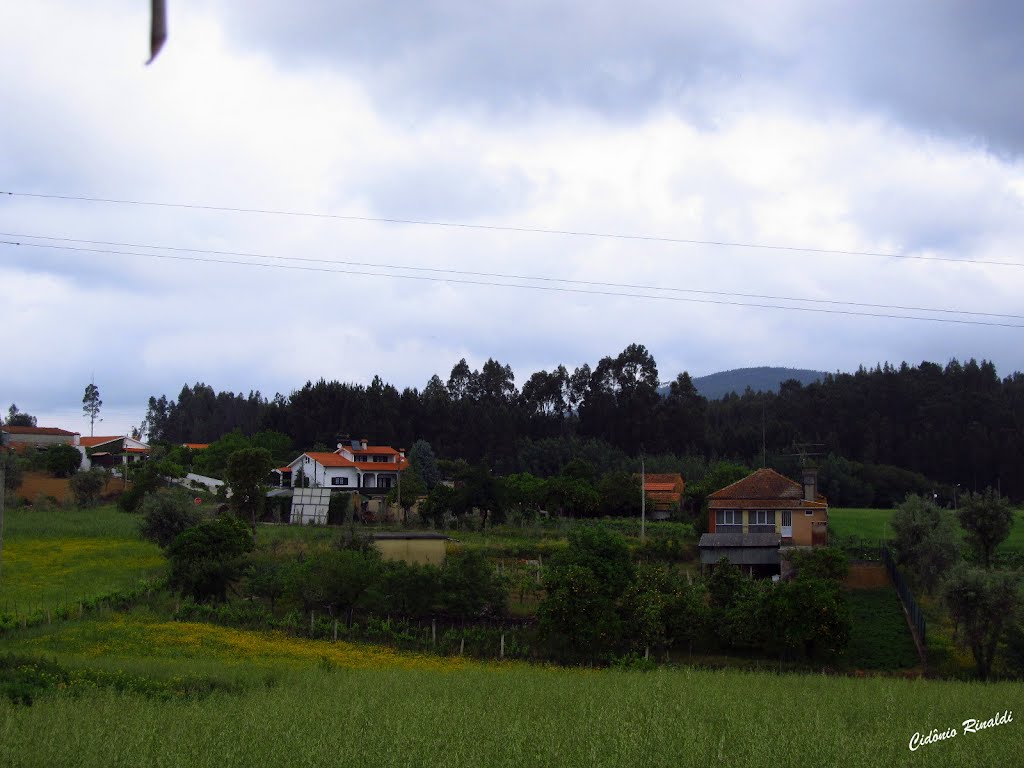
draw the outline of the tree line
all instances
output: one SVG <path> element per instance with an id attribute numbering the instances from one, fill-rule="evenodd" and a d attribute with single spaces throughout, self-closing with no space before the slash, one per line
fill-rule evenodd
<path id="1" fill-rule="evenodd" d="M 247 435 L 269 430 L 289 436 L 297 449 L 331 448 L 344 436 L 407 447 L 419 438 L 429 442 L 439 457 L 486 464 L 497 474 L 528 472 L 542 476 L 556 474 L 570 459 L 582 457 L 599 472 L 639 469 L 639 455 L 654 457 L 655 471 L 677 471 L 698 480 L 708 465 L 720 459 L 792 472 L 797 465 L 794 446 L 804 444 L 826 469 L 832 504 L 887 506 L 910 492 L 962 489 L 979 490 L 992 485 L 1015 500 L 1024 496 L 1024 376 L 1018 372 L 1001 379 L 988 361 L 884 365 L 828 375 L 817 383 L 785 382 L 778 393 L 744 393 L 710 401 L 700 396 L 685 371 L 663 388 L 656 363 L 644 346 L 633 343 L 617 355 L 570 370 L 564 366 L 532 374 L 518 388 L 511 367 L 491 358 L 477 371 L 463 359 L 454 365 L 446 381 L 434 374 L 424 387 L 399 389 L 376 376 L 369 386 L 333 381 L 309 382 L 288 396 L 218 392 L 206 384 L 185 385 L 176 398 L 150 397 L 145 423 L 150 439 L 169 443 L 210 442 L 237 428 Z"/>

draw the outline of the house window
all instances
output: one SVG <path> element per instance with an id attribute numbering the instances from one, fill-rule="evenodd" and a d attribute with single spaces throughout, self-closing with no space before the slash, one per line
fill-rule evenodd
<path id="1" fill-rule="evenodd" d="M 332 486 L 347 486 L 349 483 L 349 479 L 346 477 L 332 477 L 331 482 Z"/>
<path id="2" fill-rule="evenodd" d="M 373 462 L 376 463 L 386 463 L 389 459 L 385 456 L 373 456 Z"/>
<path id="3" fill-rule="evenodd" d="M 809 509 L 808 509 L 806 510 L 805 511 L 805 516 L 812 516 L 813 514 L 813 510 Z"/>
<path id="4" fill-rule="evenodd" d="M 752 510 L 748 512 L 748 530 L 752 533 L 775 533 L 775 510 Z"/>
<path id="5" fill-rule="evenodd" d="M 738 510 L 716 510 L 716 531 L 721 532 L 742 532 L 742 513 Z"/>
<path id="6" fill-rule="evenodd" d="M 305 456 L 304 459 L 304 463 L 308 464 L 310 462 L 310 458 L 307 456 Z"/>

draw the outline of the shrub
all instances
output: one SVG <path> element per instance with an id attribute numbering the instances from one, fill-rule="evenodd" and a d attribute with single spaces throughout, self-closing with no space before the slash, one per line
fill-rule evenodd
<path id="1" fill-rule="evenodd" d="M 71 478 L 69 484 L 76 503 L 80 507 L 88 507 L 97 504 L 106 482 L 106 473 L 102 468 L 94 467 L 88 471 L 75 473 Z"/>
<path id="2" fill-rule="evenodd" d="M 63 444 L 57 444 L 49 447 L 45 452 L 45 463 L 47 471 L 59 478 L 68 477 L 74 474 L 79 469 L 82 459 L 82 454 L 74 446 Z"/>
<path id="3" fill-rule="evenodd" d="M 175 538 L 166 551 L 171 564 L 170 585 L 184 594 L 190 595 L 198 602 L 210 599 L 226 601 L 228 584 L 239 577 L 244 567 L 244 556 L 253 549 L 251 531 L 243 522 L 230 515 L 220 515 L 214 518 L 206 519 L 187 529 Z"/>
<path id="4" fill-rule="evenodd" d="M 163 549 L 167 549 L 176 538 L 187 529 L 199 522 L 203 516 L 195 507 L 188 494 L 181 490 L 164 489 L 149 495 L 143 501 L 140 508 L 143 518 L 140 530 L 142 537 L 153 542 Z"/>

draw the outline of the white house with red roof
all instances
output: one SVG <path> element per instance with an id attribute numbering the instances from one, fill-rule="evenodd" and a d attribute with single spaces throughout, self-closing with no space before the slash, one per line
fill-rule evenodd
<path id="1" fill-rule="evenodd" d="M 111 467 L 119 464 L 125 466 L 147 458 L 150 452 L 150 445 L 127 436 L 90 436 L 78 438 L 77 446 L 83 454 L 82 470 L 87 470 L 94 465 Z"/>
<path id="2" fill-rule="evenodd" d="M 274 471 L 281 476 L 282 482 L 290 477 L 289 485 L 296 486 L 322 487 L 340 491 L 356 491 L 373 494 L 384 493 L 397 484 L 399 474 L 410 466 L 403 449 L 395 449 L 389 446 L 372 446 L 364 439 L 339 444 L 335 452 L 305 452 L 285 466 Z"/>

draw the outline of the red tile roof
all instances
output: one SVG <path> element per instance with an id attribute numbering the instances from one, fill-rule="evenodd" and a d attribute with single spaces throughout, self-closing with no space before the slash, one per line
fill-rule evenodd
<path id="1" fill-rule="evenodd" d="M 209 447 L 210 443 L 183 443 L 183 447 L 193 450 L 203 450 Z"/>
<path id="2" fill-rule="evenodd" d="M 384 462 L 363 462 L 350 460 L 337 453 L 317 452 L 306 452 L 305 454 L 325 467 L 354 467 L 362 471 L 386 472 L 403 471 L 409 467 L 408 460 L 402 460 L 396 463 Z"/>
<path id="3" fill-rule="evenodd" d="M 645 483 L 645 491 L 649 492 L 671 492 L 675 490 L 675 484 L 671 483 L 651 482 L 649 481 Z"/>
<path id="4" fill-rule="evenodd" d="M 827 501 L 823 495 L 819 493 L 813 502 L 803 500 L 803 489 L 801 485 L 771 469 L 763 468 L 732 484 L 709 495 L 709 502 L 720 508 L 732 503 L 739 507 L 749 507 L 755 502 L 754 507 L 767 508 L 800 506 L 827 507 Z"/>
<path id="5" fill-rule="evenodd" d="M 2 427 L 2 431 L 12 435 L 37 435 L 60 436 L 66 436 L 70 437 L 79 433 L 67 431 L 62 429 L 49 427 L 30 427 L 6 425 Z"/>
<path id="6" fill-rule="evenodd" d="M 97 436 L 93 437 L 81 437 L 79 442 L 81 446 L 88 448 L 94 447 L 105 444 L 112 441 L 123 440 L 125 436 Z"/>

